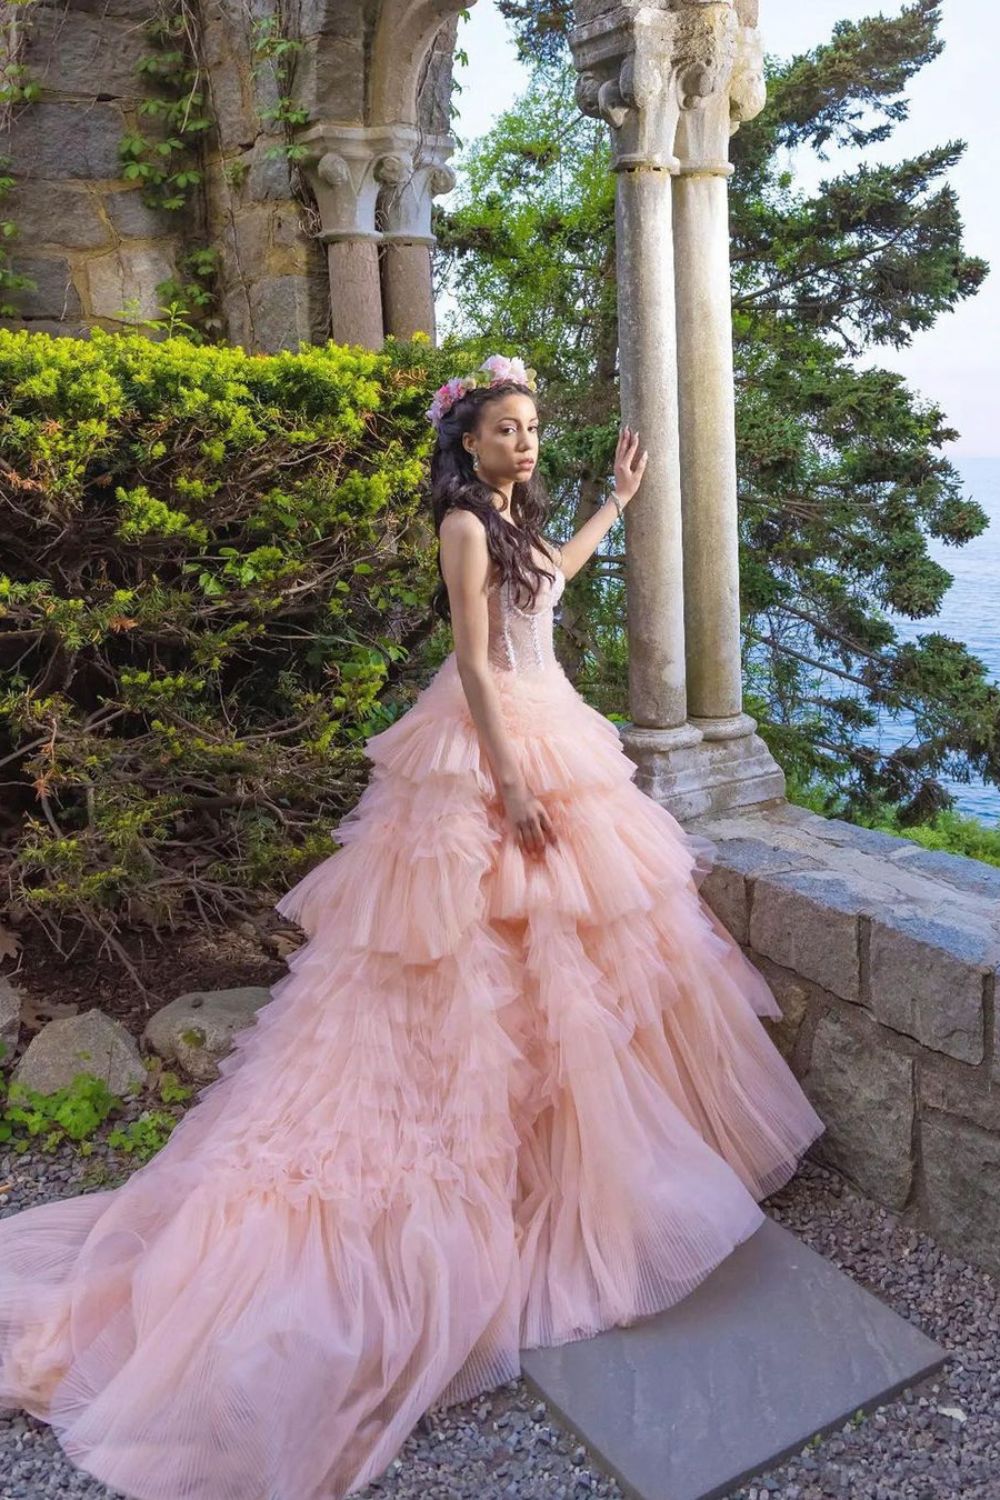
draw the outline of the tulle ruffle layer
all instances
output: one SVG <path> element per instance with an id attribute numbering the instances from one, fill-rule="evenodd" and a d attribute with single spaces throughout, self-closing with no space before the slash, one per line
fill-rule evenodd
<path id="1" fill-rule="evenodd" d="M 822 1124 L 758 1020 L 781 1014 L 766 984 L 697 894 L 714 851 L 638 790 L 615 728 L 578 696 L 561 670 L 496 675 L 505 721 L 532 790 L 546 802 L 559 842 L 539 858 L 521 854 L 511 834 L 451 656 L 408 714 L 368 741 L 372 780 L 335 835 L 340 846 L 278 903 L 309 939 L 162 1151 L 119 1189 L 27 1210 L 0 1224 L 0 1404 L 24 1405 L 53 1423 L 69 1456 L 105 1482 L 146 1500 L 337 1500 L 381 1473 L 427 1406 L 467 1398 L 517 1374 L 520 1348 L 566 1341 L 660 1310 L 682 1298 L 763 1221 L 759 1200 L 786 1181 Z"/>

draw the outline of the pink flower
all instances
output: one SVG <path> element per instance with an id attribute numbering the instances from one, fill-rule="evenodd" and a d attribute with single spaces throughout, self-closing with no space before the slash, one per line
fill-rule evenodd
<path id="1" fill-rule="evenodd" d="M 438 426 L 446 413 L 460 398 L 478 386 L 495 384 L 505 381 L 513 381 L 535 389 L 535 370 L 525 367 L 523 360 L 517 357 L 511 358 L 498 354 L 489 356 L 480 367 L 479 371 L 463 376 L 453 377 L 438 389 L 426 414 L 433 425 Z M 483 373 L 490 378 L 482 379 Z"/>

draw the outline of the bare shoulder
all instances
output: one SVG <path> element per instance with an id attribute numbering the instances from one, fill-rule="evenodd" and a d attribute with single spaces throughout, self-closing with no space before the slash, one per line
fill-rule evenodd
<path id="1" fill-rule="evenodd" d="M 468 547 L 476 546 L 481 541 L 484 549 L 486 545 L 486 532 L 483 523 L 475 513 L 463 507 L 455 507 L 447 512 L 442 519 L 439 530 L 439 538 L 443 542 L 447 536 L 450 545 L 453 543 L 463 550 Z"/>
<path id="2" fill-rule="evenodd" d="M 472 511 L 462 508 L 454 508 L 443 517 L 439 529 L 439 542 L 442 566 L 477 572 L 483 571 L 488 567 L 489 553 L 484 523 Z"/>

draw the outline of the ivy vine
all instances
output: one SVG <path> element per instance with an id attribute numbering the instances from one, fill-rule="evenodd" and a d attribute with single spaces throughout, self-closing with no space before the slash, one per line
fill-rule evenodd
<path id="1" fill-rule="evenodd" d="M 15 107 L 34 104 L 40 96 L 42 86 L 22 61 L 29 7 L 34 6 L 35 0 L 7 0 L 0 12 L 0 130 L 9 134 Z M 0 318 L 16 317 L 18 310 L 9 295 L 23 289 L 36 290 L 37 284 L 33 277 L 15 271 L 11 268 L 9 247 L 18 234 L 16 223 L 11 217 L 0 217 Z M 0 206 L 17 180 L 10 174 L 11 158 L 7 154 L 0 157 Z"/>
<path id="2" fill-rule="evenodd" d="M 168 0 L 143 28 L 154 49 L 140 60 L 139 71 L 159 87 L 162 95 L 144 98 L 138 105 L 138 115 L 158 122 L 160 128 L 147 137 L 139 128 L 127 131 L 118 147 L 125 179 L 141 181 L 143 201 L 150 207 L 176 212 L 185 208 L 204 177 L 199 165 L 202 140 L 212 123 L 206 109 L 196 42 L 197 23 L 188 0 Z"/>

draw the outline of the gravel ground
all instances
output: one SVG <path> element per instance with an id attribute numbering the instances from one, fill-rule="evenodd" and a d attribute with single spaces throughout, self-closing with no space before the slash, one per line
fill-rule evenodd
<path id="1" fill-rule="evenodd" d="M 988 1274 L 942 1252 L 928 1237 L 899 1226 L 894 1217 L 853 1191 L 835 1175 L 807 1158 L 794 1182 L 767 1202 L 767 1212 L 954 1353 L 950 1366 L 939 1376 L 805 1449 L 769 1474 L 731 1492 L 729 1500 L 1000 1500 L 1000 1309 L 995 1282 Z M 588 1462 L 586 1453 L 519 1380 L 466 1404 L 426 1414 L 385 1476 L 359 1493 L 358 1500 L 544 1500 L 625 1500 L 619 1487 Z M 65 1461 L 50 1428 L 23 1413 L 0 1413 L 0 1500 L 45 1500 L 58 1494 L 106 1500 L 113 1494 Z M 106 1157 L 113 1180 L 124 1173 L 120 1158 L 99 1148 L 86 1160 L 65 1149 L 52 1156 L 0 1157 L 0 1182 L 16 1176 L 16 1186 L 0 1200 L 0 1218 L 40 1201 L 97 1186 L 93 1165 Z"/>

